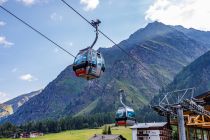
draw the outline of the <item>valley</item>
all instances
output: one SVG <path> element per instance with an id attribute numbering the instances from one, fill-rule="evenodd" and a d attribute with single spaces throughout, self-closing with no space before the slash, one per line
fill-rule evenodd
<path id="1" fill-rule="evenodd" d="M 99 129 L 92 129 L 76 130 L 72 130 L 59 133 L 51 134 L 46 134 L 43 136 L 35 138 L 26 138 L 26 140 L 56 140 L 60 139 L 65 140 L 87 140 L 96 134 L 101 134 L 102 132 L 102 128 L 97 128 Z M 123 127 L 113 127 L 112 130 L 112 134 L 120 134 L 124 136 L 127 140 L 131 140 L 131 130 L 128 126 L 127 128 Z M 0 137 L 0 140 L 13 140 L 11 139 L 1 139 Z M 18 138 L 17 140 L 19 140 Z"/>

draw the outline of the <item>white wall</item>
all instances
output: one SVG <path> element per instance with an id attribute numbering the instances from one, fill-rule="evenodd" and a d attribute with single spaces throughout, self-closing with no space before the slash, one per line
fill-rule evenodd
<path id="1" fill-rule="evenodd" d="M 137 129 L 132 129 L 132 140 L 137 140 Z"/>

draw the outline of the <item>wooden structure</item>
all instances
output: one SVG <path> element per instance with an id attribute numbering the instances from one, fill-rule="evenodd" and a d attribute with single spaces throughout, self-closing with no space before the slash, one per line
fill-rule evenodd
<path id="1" fill-rule="evenodd" d="M 186 111 L 185 113 L 184 111 L 185 123 L 186 123 L 187 137 L 188 140 L 210 140 L 210 115 L 202 115 L 196 114 L 192 112 L 188 111 Z M 204 102 L 203 106 L 205 110 L 210 111 L 210 91 L 196 97 L 196 99 L 203 100 Z"/>
<path id="2" fill-rule="evenodd" d="M 184 111 L 184 115 L 186 131 L 187 140 L 210 140 L 210 115 L 207 114 L 203 115 L 205 114 L 200 115 L 200 114 L 193 111 Z M 210 91 L 196 97 L 197 100 L 204 101 L 204 102 L 201 108 L 202 110 L 202 108 L 210 112 Z M 177 120 L 171 120 L 171 124 L 173 125 L 177 125 Z"/>
<path id="3" fill-rule="evenodd" d="M 172 131 L 169 127 L 167 123 L 168 122 L 162 122 L 160 123 L 139 123 L 131 127 L 132 131 L 132 140 L 171 140 L 172 138 Z"/>
<path id="4" fill-rule="evenodd" d="M 198 115 L 184 115 L 184 116 L 186 119 L 186 125 L 189 126 L 195 126 L 199 128 L 209 129 L 210 131 L 210 116 Z"/>

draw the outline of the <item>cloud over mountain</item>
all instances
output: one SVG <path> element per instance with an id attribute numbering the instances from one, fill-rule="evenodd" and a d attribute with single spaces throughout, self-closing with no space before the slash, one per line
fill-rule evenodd
<path id="1" fill-rule="evenodd" d="M 169 25 L 182 25 L 185 27 L 190 28 L 194 28 L 202 30 L 210 30 L 210 17 L 209 19 L 210 13 L 210 8 L 209 10 L 210 1 L 208 0 L 155 0 L 154 2 L 149 8 L 146 12 L 145 20 L 149 20 L 154 21 L 159 21 Z"/>

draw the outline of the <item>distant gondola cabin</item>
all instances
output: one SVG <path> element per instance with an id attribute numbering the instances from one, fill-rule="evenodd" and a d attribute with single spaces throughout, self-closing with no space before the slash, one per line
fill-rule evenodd
<path id="1" fill-rule="evenodd" d="M 120 107 L 117 111 L 115 117 L 116 125 L 123 126 L 130 126 L 134 125 L 136 121 L 135 117 L 135 113 L 133 109 L 129 107 Z"/>

